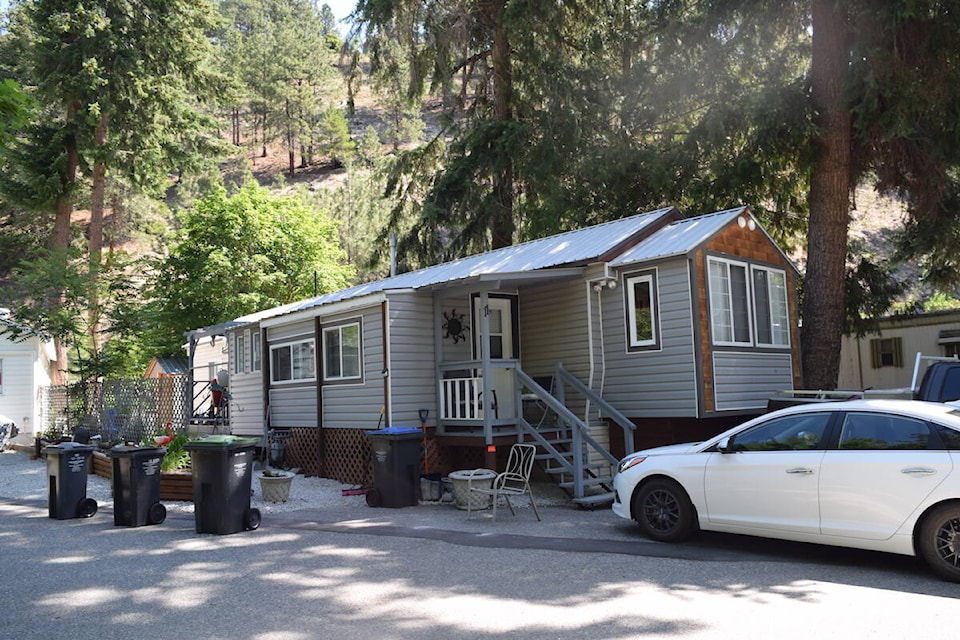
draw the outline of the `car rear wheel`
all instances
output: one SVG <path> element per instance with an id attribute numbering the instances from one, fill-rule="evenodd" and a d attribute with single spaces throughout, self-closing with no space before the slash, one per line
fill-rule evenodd
<path id="1" fill-rule="evenodd" d="M 645 535 L 655 540 L 665 542 L 678 542 L 690 537 L 696 529 L 696 519 L 695 510 L 685 490 L 676 482 L 665 479 L 654 479 L 643 485 L 635 495 L 633 505 L 634 517 Z"/>
<path id="2" fill-rule="evenodd" d="M 955 582 L 960 582 L 960 503 L 950 503 L 936 508 L 925 517 L 919 530 L 918 549 L 921 556 L 934 572 L 944 579 Z"/>

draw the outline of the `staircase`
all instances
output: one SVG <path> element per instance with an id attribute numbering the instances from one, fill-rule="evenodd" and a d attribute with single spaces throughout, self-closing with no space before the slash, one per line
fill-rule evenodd
<path id="1" fill-rule="evenodd" d="M 625 441 L 625 451 L 632 452 L 634 424 L 590 389 L 558 363 L 553 380 L 553 394 L 521 370 L 516 370 L 517 380 L 524 398 L 533 400 L 544 413 L 534 425 L 524 417 L 518 417 L 522 440 L 531 441 L 538 446 L 537 459 L 544 471 L 551 475 L 571 496 L 574 502 L 586 508 L 593 508 L 611 503 L 614 498 L 612 486 L 613 473 L 619 461 L 591 435 L 608 423 L 599 417 L 587 423 L 572 412 L 564 401 L 567 388 L 581 395 L 599 410 L 599 414 L 611 420 L 623 429 Z"/>

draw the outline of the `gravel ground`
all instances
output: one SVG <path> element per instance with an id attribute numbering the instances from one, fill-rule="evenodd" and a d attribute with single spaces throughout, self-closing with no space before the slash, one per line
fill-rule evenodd
<path id="1" fill-rule="evenodd" d="M 292 482 L 288 501 L 283 503 L 271 503 L 263 500 L 259 484 L 255 476 L 251 485 L 253 492 L 250 505 L 259 509 L 263 515 L 315 509 L 339 511 L 368 509 L 364 495 L 343 496 L 343 490 L 357 487 L 330 479 L 297 475 Z M 0 453 L 0 497 L 47 501 L 46 474 L 46 461 L 34 459 L 26 452 L 8 449 Z M 87 496 L 96 500 L 100 507 L 113 506 L 111 480 L 90 474 L 87 483 Z M 569 497 L 554 484 L 536 483 L 534 487 L 537 505 L 571 505 Z M 168 513 L 175 512 L 193 514 L 194 504 L 190 502 L 163 500 Z M 526 508 L 522 501 L 518 501 L 521 509 Z"/>
<path id="2" fill-rule="evenodd" d="M 338 508 L 365 507 L 365 495 L 343 496 L 342 489 L 352 488 L 334 480 L 298 475 L 292 483 L 288 501 L 284 503 L 265 502 L 262 498 L 258 481 L 254 480 L 251 487 L 254 492 L 250 505 L 257 508 L 264 514 L 278 513 L 317 508 Z M 29 453 L 7 449 L 0 454 L 0 496 L 14 499 L 47 500 L 46 475 L 46 464 L 44 460 L 32 460 Z M 111 481 L 96 475 L 88 475 L 87 496 L 96 500 L 100 507 L 113 505 Z M 193 513 L 194 507 L 193 502 L 165 501 L 164 505 L 168 512 Z"/>

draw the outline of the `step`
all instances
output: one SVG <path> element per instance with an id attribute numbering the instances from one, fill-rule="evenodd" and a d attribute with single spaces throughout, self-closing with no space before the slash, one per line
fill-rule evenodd
<path id="1" fill-rule="evenodd" d="M 612 484 L 612 477 L 585 478 L 583 480 L 583 486 L 591 486 L 608 484 Z M 559 486 L 565 488 L 572 488 L 576 484 L 572 481 L 559 482 Z"/>
<path id="2" fill-rule="evenodd" d="M 615 492 L 605 492 L 607 493 L 602 493 L 585 496 L 581 498 L 574 498 L 573 502 L 581 506 L 592 508 L 612 503 L 615 498 Z"/>

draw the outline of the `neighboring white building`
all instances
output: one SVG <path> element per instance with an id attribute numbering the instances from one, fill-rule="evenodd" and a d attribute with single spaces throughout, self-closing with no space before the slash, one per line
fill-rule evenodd
<path id="1" fill-rule="evenodd" d="M 844 336 L 842 342 L 838 389 L 890 389 L 911 387 L 917 352 L 927 356 L 955 356 L 960 354 L 960 309 L 917 314 L 888 316 L 878 320 L 879 333 L 873 333 L 860 337 Z"/>
<path id="2" fill-rule="evenodd" d="M 41 427 L 39 395 L 41 387 L 50 386 L 56 361 L 54 345 L 50 337 L 21 325 L 10 318 L 8 309 L 0 311 L 0 422 L 12 421 L 24 438 L 31 438 Z"/>

